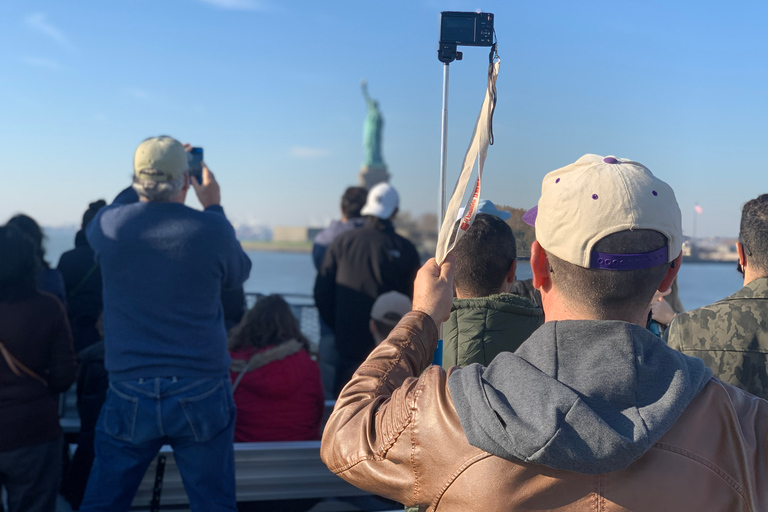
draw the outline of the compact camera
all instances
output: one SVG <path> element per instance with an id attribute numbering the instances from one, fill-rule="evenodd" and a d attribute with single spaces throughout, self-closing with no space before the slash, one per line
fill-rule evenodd
<path id="1" fill-rule="evenodd" d="M 457 46 L 492 46 L 494 42 L 494 14 L 488 13 L 462 12 L 446 11 L 441 13 L 440 36 L 438 51 L 438 57 L 441 62 L 449 63 L 456 59 L 461 61 L 462 53 L 456 51 Z"/>
<path id="2" fill-rule="evenodd" d="M 492 46 L 493 42 L 494 24 L 494 15 L 489 13 L 459 12 L 447 11 L 441 13 L 440 43 L 445 43 L 466 46 Z"/>

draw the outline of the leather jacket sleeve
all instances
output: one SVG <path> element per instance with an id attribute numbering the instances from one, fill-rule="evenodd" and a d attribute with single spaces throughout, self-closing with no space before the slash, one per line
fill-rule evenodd
<path id="1" fill-rule="evenodd" d="M 391 498 L 407 505 L 429 502 L 435 491 L 431 485 L 420 486 L 420 475 L 425 467 L 429 467 L 429 482 L 445 482 L 435 473 L 451 470 L 455 463 L 435 464 L 420 459 L 421 450 L 417 416 L 423 417 L 422 408 L 453 411 L 448 392 L 445 372 L 438 366 L 429 367 L 437 341 L 437 328 L 429 316 L 420 312 L 411 312 L 406 315 L 385 341 L 378 346 L 356 372 L 349 384 L 343 389 L 325 429 L 322 440 L 321 457 L 331 470 L 357 487 Z M 437 423 L 430 422 L 430 431 L 440 427 Z M 449 425 L 459 423 L 454 413 Z"/>

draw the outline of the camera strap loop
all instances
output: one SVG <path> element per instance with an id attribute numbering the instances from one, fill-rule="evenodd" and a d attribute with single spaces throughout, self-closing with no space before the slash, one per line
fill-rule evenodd
<path id="1" fill-rule="evenodd" d="M 494 44 L 488 70 L 488 80 L 485 97 L 480 110 L 469 146 L 465 154 L 461 172 L 447 207 L 438 239 L 436 254 L 437 263 L 441 264 L 459 240 L 469 228 L 474 220 L 479 200 L 483 170 L 489 145 L 492 144 L 492 119 L 497 97 L 496 92 L 496 81 L 499 71 L 500 61 L 497 54 L 493 57 L 495 50 Z M 476 160 L 478 170 L 473 191 L 466 203 L 461 218 L 457 221 L 458 213 L 474 168 Z"/>

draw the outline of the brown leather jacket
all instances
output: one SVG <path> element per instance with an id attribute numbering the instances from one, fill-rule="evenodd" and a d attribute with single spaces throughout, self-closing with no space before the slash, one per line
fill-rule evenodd
<path id="1" fill-rule="evenodd" d="M 621 471 L 599 475 L 587 475 L 496 457 L 469 444 L 450 396 L 445 372 L 439 366 L 428 367 L 437 342 L 437 331 L 433 321 L 421 312 L 409 313 L 384 342 L 376 348 L 343 391 L 323 435 L 321 456 L 330 469 L 355 486 L 423 510 L 456 511 L 668 511 L 681 512 L 692 511 L 768 511 L 768 402 L 713 378 L 688 406 L 671 429 L 640 458 Z"/>

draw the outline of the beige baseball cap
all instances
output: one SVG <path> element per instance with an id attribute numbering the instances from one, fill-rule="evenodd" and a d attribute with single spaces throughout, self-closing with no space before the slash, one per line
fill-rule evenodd
<path id="1" fill-rule="evenodd" d="M 683 242 L 681 212 L 671 187 L 654 176 L 649 169 L 641 164 L 627 159 L 586 154 L 574 163 L 549 173 L 543 179 L 541 196 L 537 205 L 522 217 L 525 222 L 535 227 L 537 240 L 545 250 L 566 261 L 585 268 L 597 268 L 615 270 L 632 270 L 652 267 L 673 260 L 681 253 Z M 668 246 L 645 254 L 604 254 L 592 250 L 596 242 L 613 233 L 636 229 L 654 230 L 666 235 Z"/>
<path id="2" fill-rule="evenodd" d="M 188 156 L 182 144 L 174 138 L 165 135 L 146 139 L 137 147 L 134 158 L 134 173 L 137 178 L 158 181 L 171 181 L 182 177 L 188 169 Z"/>
<path id="3" fill-rule="evenodd" d="M 374 320 L 393 326 L 397 324 L 404 315 L 411 311 L 412 307 L 411 300 L 404 294 L 394 291 L 390 291 L 379 296 L 374 303 L 372 308 L 370 317 Z"/>

